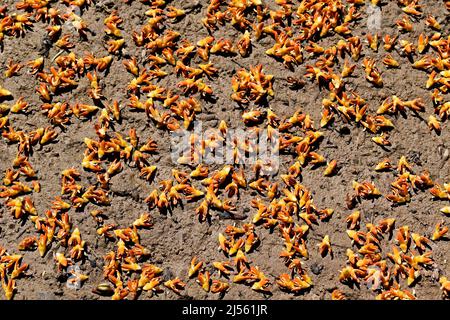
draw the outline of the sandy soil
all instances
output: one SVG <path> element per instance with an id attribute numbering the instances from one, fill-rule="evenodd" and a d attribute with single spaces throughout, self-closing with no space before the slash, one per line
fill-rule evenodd
<path id="1" fill-rule="evenodd" d="M 87 39 L 81 39 L 73 29 L 64 24 L 62 34 L 71 34 L 75 47 L 70 51 L 81 57 L 88 51 L 100 58 L 107 55 L 103 20 L 115 9 L 124 21 L 121 27 L 126 44 L 120 55 L 115 55 L 107 72 L 98 72 L 106 105 L 117 99 L 122 108 L 122 121 L 114 123 L 113 130 L 127 136 L 129 128 L 135 128 L 140 141 L 155 140 L 158 144 L 158 152 L 149 156 L 149 162 L 158 166 L 155 180 L 148 182 L 142 179 L 134 165 L 124 163 L 123 171 L 111 178 L 109 189 L 110 205 L 100 207 L 90 202 L 81 210 L 68 210 L 73 229 L 77 227 L 86 243 L 85 260 L 74 262 L 88 278 L 79 289 L 68 288 L 66 270 L 58 270 L 54 257 L 56 252 L 65 252 L 68 258 L 70 250 L 54 242 L 43 258 L 38 251 L 18 251 L 18 243 L 27 236 L 39 236 L 31 219 L 15 219 L 2 199 L 0 206 L 0 244 L 11 254 L 21 254 L 30 268 L 16 282 L 15 299 L 111 299 L 91 292 L 97 285 L 106 281 L 103 276 L 104 256 L 116 247 L 116 241 L 107 241 L 96 233 L 98 225 L 89 212 L 100 208 L 108 218 L 107 222 L 126 228 L 145 211 L 153 216 L 153 227 L 139 230 L 140 244 L 151 251 L 146 261 L 162 268 L 164 281 L 178 277 L 187 284 L 180 296 L 161 285 L 162 293 L 140 292 L 139 299 L 218 299 L 219 295 L 204 291 L 187 273 L 192 257 L 197 256 L 212 274 L 212 278 L 230 282 L 230 287 L 224 299 L 330 299 L 332 291 L 337 288 L 349 299 L 374 299 L 381 291 L 373 292 L 363 281 L 358 289 L 339 282 L 340 270 L 347 265 L 346 249 L 357 250 L 347 235 L 345 218 L 357 209 L 361 212 L 361 231 L 367 223 L 376 223 L 385 218 L 396 218 L 396 228 L 407 224 L 411 232 L 430 237 L 437 223 L 449 224 L 449 217 L 439 211 L 449 201 L 435 201 L 428 190 L 413 192 L 410 203 L 395 206 L 384 197 L 397 176 L 395 171 L 381 173 L 374 170 L 375 165 L 385 158 L 391 159 L 394 166 L 404 155 L 417 174 L 428 170 L 433 181 L 441 185 L 450 182 L 450 134 L 448 122 L 443 122 L 440 136 L 428 128 L 427 119 L 434 111 L 429 90 L 425 88 L 427 73 L 412 68 L 410 62 L 395 49 L 391 55 L 401 63 L 398 69 L 387 68 L 380 62 L 385 54 L 381 44 L 377 53 L 370 49 L 365 38 L 368 31 L 365 6 L 358 7 L 362 18 L 352 23 L 352 35 L 362 37 L 363 48 L 353 76 L 345 79 L 347 91 L 355 90 L 367 102 L 368 112 L 374 113 L 386 98 L 395 95 L 404 100 L 422 98 L 425 104 L 425 112 L 388 115 L 395 127 L 389 134 L 390 147 L 382 148 L 371 140 L 374 135 L 352 121 L 347 123 L 339 116 L 328 126 L 320 128 L 322 98 L 329 98 L 329 90 L 318 87 L 317 82 L 305 78 L 306 66 L 315 63 L 316 57 L 303 51 L 305 61 L 291 70 L 264 52 L 275 43 L 270 35 L 252 43 L 252 52 L 248 57 L 211 55 L 210 60 L 219 71 L 216 78 L 203 80 L 213 89 L 215 101 L 194 96 L 201 102 L 202 110 L 196 117 L 205 126 L 217 127 L 220 120 L 225 120 L 229 127 L 244 127 L 241 117 L 244 108 L 230 98 L 232 93 L 231 80 L 237 70 L 261 63 L 265 73 L 273 75 L 274 96 L 269 98 L 268 105 L 282 120 L 300 109 L 310 116 L 324 136 L 316 151 L 328 160 L 337 159 L 338 172 L 330 177 L 323 177 L 324 167 L 304 166 L 301 175 L 301 184 L 311 191 L 314 203 L 320 209 L 331 208 L 335 211 L 330 219 L 311 226 L 305 242 L 310 256 L 302 259 L 305 271 L 313 281 L 313 287 L 298 294 L 282 291 L 275 282 L 279 274 L 291 272 L 279 256 L 285 245 L 277 227 L 272 231 L 256 224 L 255 231 L 260 240 L 258 246 L 246 255 L 252 266 L 258 266 L 271 281 L 270 294 L 253 290 L 250 285 L 238 284 L 219 276 L 211 262 L 230 260 L 218 248 L 218 234 L 223 233 L 227 225 L 250 223 L 256 211 L 249 203 L 258 194 L 249 188 L 241 189 L 235 214 L 245 216 L 244 220 L 223 219 L 224 215 L 212 210 L 211 222 L 199 222 L 195 210 L 201 201 L 186 202 L 166 214 L 149 208 L 144 199 L 164 180 L 173 179 L 171 172 L 173 168 L 190 172 L 189 167 L 172 163 L 169 150 L 170 132 L 160 129 L 142 112 L 137 112 L 128 107 L 127 87 L 133 76 L 125 70 L 122 61 L 134 56 L 143 67 L 144 48 L 136 46 L 132 38 L 132 30 L 139 30 L 148 18 L 145 14 L 150 4 L 135 0 L 127 4 L 120 1 L 96 0 L 83 8 L 81 16 L 89 28 Z M 73 167 L 81 173 L 79 184 L 86 186 L 98 183 L 95 174 L 81 168 L 86 137 L 97 139 L 95 128 L 100 112 L 86 119 L 79 119 L 72 114 L 70 123 L 63 127 L 52 125 L 41 109 L 43 102 L 35 90 L 41 81 L 24 67 L 16 76 L 7 79 L 4 74 L 8 60 L 23 63 L 41 57 L 47 23 L 37 22 L 21 37 L 5 37 L 0 57 L 1 85 L 13 93 L 13 99 L 3 102 L 10 105 L 22 96 L 29 105 L 25 112 L 8 114 L 9 120 L 15 130 L 30 131 L 40 127 L 53 126 L 59 135 L 52 143 L 35 146 L 29 160 L 41 185 L 41 191 L 30 195 L 40 217 L 52 207 L 51 203 L 61 192 L 61 171 Z M 415 43 L 420 33 L 431 35 L 435 33 L 425 24 L 425 17 L 432 15 L 441 23 L 443 39 L 447 38 L 450 29 L 449 16 L 443 1 L 421 0 L 423 16 L 414 23 L 414 31 L 407 33 L 400 33 L 394 22 L 403 14 L 397 1 L 383 1 L 381 35 L 390 34 Z M 449 241 L 432 241 L 431 246 L 433 266 L 420 269 L 421 277 L 411 288 L 400 278 L 400 287 L 413 293 L 418 299 L 441 299 L 443 293 L 437 280 L 440 275 L 450 277 Z M 163 23 L 194 44 L 209 34 L 201 22 L 209 5 L 206 0 L 192 1 L 170 1 L 170 5 L 185 9 L 187 14 L 176 22 L 168 20 Z M 352 180 L 373 182 L 384 196 L 371 200 L 363 200 L 352 210 L 346 206 L 346 195 L 353 193 Z M 94 104 L 87 94 L 90 82 L 83 75 L 78 86 L 53 98 L 53 102 Z M 363 57 L 375 57 L 384 82 L 383 88 L 376 88 L 364 78 Z M 0 144 L 0 179 L 4 176 L 17 154 L 17 144 L 1 139 Z M 228 24 L 213 33 L 215 39 L 226 38 L 235 42 L 242 32 Z M 325 235 L 329 235 L 334 255 L 322 258 L 317 247 Z M 176 85 L 182 78 L 171 74 L 155 82 L 180 93 Z M 60 49 L 51 44 L 45 57 L 44 70 L 48 71 Z M 290 76 L 304 79 L 307 83 L 302 89 L 291 89 L 286 79 Z M 281 175 L 296 161 L 294 155 L 281 155 Z M 317 42 L 325 47 L 336 44 L 342 36 L 334 34 Z M 21 12 L 14 7 L 18 1 L 4 0 L 8 13 Z M 395 241 L 386 237 L 382 240 L 384 257 Z M 52 1 L 51 6 L 66 12 L 69 6 Z M 335 70 L 341 70 L 343 60 L 339 59 Z M 203 62 L 195 56 L 192 66 Z M 254 179 L 249 168 L 247 174 L 249 181 Z M 269 8 L 280 8 L 270 0 Z M 211 173 L 223 166 L 211 166 Z M 300 218 L 294 218 L 300 224 L 304 224 Z M 163 69 L 171 72 L 172 66 Z M 25 178 L 19 180 L 31 184 Z"/>

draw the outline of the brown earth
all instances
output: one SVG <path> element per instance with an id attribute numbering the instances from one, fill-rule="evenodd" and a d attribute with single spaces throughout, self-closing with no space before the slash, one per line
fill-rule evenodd
<path id="1" fill-rule="evenodd" d="M 373 181 L 383 195 L 387 195 L 396 174 L 374 172 L 374 166 L 384 158 L 390 158 L 395 163 L 404 155 L 418 173 L 428 169 L 432 179 L 441 184 L 450 182 L 450 163 L 448 159 L 450 135 L 448 122 L 442 124 L 442 134 L 429 131 L 426 119 L 434 112 L 429 90 L 425 89 L 426 73 L 412 68 L 408 60 L 396 51 L 392 55 L 402 63 L 399 69 L 387 69 L 382 63 L 383 47 L 375 54 L 364 42 L 362 56 L 376 57 L 384 79 L 384 87 L 377 89 L 365 80 L 360 58 L 354 77 L 346 78 L 348 90 L 355 90 L 368 102 L 368 112 L 375 112 L 385 98 L 394 95 L 406 100 L 422 97 L 427 107 L 424 113 L 390 117 L 395 126 L 390 135 L 391 147 L 383 148 L 370 141 L 374 135 L 355 125 L 338 118 L 329 126 L 320 129 L 325 136 L 317 151 L 328 160 L 337 159 L 339 170 L 333 177 L 323 177 L 323 168 L 313 169 L 309 166 L 303 168 L 301 183 L 311 191 L 317 208 L 334 208 L 333 218 L 312 227 L 307 237 L 310 258 L 303 260 L 305 270 L 312 278 L 314 287 L 298 296 L 281 291 L 275 283 L 276 276 L 289 271 L 279 256 L 285 245 L 276 228 L 274 233 L 260 226 L 255 228 L 261 243 L 248 257 L 252 265 L 258 266 L 272 281 L 271 295 L 255 292 L 248 286 L 232 283 L 224 299 L 330 299 L 331 290 L 338 288 L 350 299 L 372 299 L 377 295 L 362 284 L 360 288 L 351 288 L 338 281 L 339 272 L 346 264 L 346 250 L 352 246 L 346 232 L 345 217 L 353 211 L 348 209 L 345 202 L 345 195 L 352 192 L 352 181 Z M 159 151 L 149 159 L 158 166 L 155 182 L 149 183 L 140 178 L 137 169 L 126 165 L 121 173 L 112 178 L 110 189 L 111 205 L 102 208 L 110 222 L 125 228 L 149 208 L 144 200 L 161 180 L 172 179 L 171 168 L 187 169 L 172 162 L 169 151 L 169 132 L 157 129 L 145 113 L 132 111 L 127 106 L 127 86 L 132 77 L 123 67 L 124 57 L 135 56 L 142 62 L 142 48 L 136 47 L 130 33 L 146 22 L 147 5 L 135 0 L 128 4 L 118 1 L 98 0 L 83 10 L 81 16 L 91 31 L 86 42 L 74 34 L 75 47 L 72 51 L 78 56 L 88 51 L 97 56 L 106 56 L 103 20 L 116 8 L 123 21 L 123 34 L 127 44 L 121 56 L 115 56 L 107 74 L 99 74 L 107 103 L 117 99 L 122 107 L 123 122 L 115 124 L 114 130 L 126 135 L 130 128 L 136 128 L 141 141 L 151 138 L 158 142 Z M 225 261 L 226 257 L 218 249 L 217 236 L 230 224 L 250 223 L 255 210 L 249 203 L 257 193 L 243 189 L 236 211 L 248 217 L 242 221 L 223 219 L 213 211 L 211 223 L 200 223 L 194 213 L 199 202 L 184 203 L 184 207 L 177 206 L 167 215 L 151 210 L 155 225 L 150 230 L 140 230 L 141 244 L 152 251 L 148 261 L 162 268 L 164 279 L 179 277 L 188 284 L 180 297 L 166 288 L 160 295 L 140 294 L 141 299 L 176 299 L 180 298 L 217 299 L 218 295 L 207 293 L 192 279 L 188 280 L 187 271 L 193 256 L 198 256 L 212 273 L 212 261 Z M 291 90 L 286 81 L 287 76 L 304 77 L 306 65 L 314 63 L 314 58 L 305 52 L 305 61 L 292 71 L 264 53 L 273 43 L 273 38 L 265 37 L 258 42 L 254 41 L 251 55 L 245 58 L 211 55 L 211 62 L 220 69 L 218 78 L 207 82 L 214 90 L 215 102 L 202 100 L 202 112 L 196 116 L 206 126 L 215 126 L 223 119 L 232 127 L 244 127 L 241 120 L 242 108 L 231 99 L 231 78 L 236 70 L 261 63 L 265 73 L 274 75 L 274 97 L 269 100 L 269 106 L 280 118 L 289 117 L 298 109 L 310 115 L 317 127 L 321 117 L 321 101 L 328 96 L 328 90 L 319 90 L 317 83 L 309 81 L 303 89 Z M 103 256 L 114 248 L 115 242 L 107 242 L 96 234 L 97 225 L 88 212 L 99 208 L 89 203 L 82 211 L 69 210 L 73 225 L 80 229 L 82 237 L 87 243 L 87 261 L 77 264 L 89 278 L 79 290 L 68 288 L 54 262 L 54 253 L 65 249 L 54 244 L 42 259 L 37 251 L 23 251 L 23 261 L 30 265 L 26 277 L 17 280 L 15 299 L 104 299 L 91 292 L 103 279 Z M 52 200 L 61 193 L 60 172 L 73 166 L 82 172 L 81 184 L 96 184 L 95 174 L 82 170 L 84 137 L 95 138 L 96 115 L 85 121 L 72 117 L 71 123 L 64 128 L 56 127 L 58 134 L 56 141 L 35 150 L 29 158 L 41 184 L 41 192 L 31 195 L 40 216 L 50 208 Z M 7 79 L 3 75 L 8 61 L 25 62 L 39 57 L 45 35 L 45 24 L 38 22 L 20 38 L 6 37 L 0 57 L 2 76 L 0 84 L 12 92 L 15 100 L 22 95 L 30 105 L 25 113 L 9 114 L 14 129 L 28 131 L 49 125 L 49 121 L 40 109 L 42 102 L 34 90 L 40 82 L 24 68 L 15 77 Z M 364 200 L 356 208 L 362 212 L 361 225 L 390 217 L 396 218 L 396 226 L 408 225 L 411 231 L 430 237 L 436 224 L 443 220 L 448 224 L 450 219 L 438 211 L 447 203 L 433 200 L 428 190 L 413 195 L 411 202 L 400 206 L 395 206 L 383 197 L 373 200 Z M 450 276 L 449 241 L 438 241 L 431 244 L 435 263 L 433 269 L 421 271 L 423 277 L 410 290 L 419 299 L 441 299 L 442 293 L 434 273 Z M 188 14 L 177 23 L 166 22 L 167 26 L 181 33 L 181 37 L 195 43 L 209 34 L 200 22 L 208 5 L 206 0 L 199 0 L 194 3 L 183 1 L 171 1 L 171 5 L 186 9 Z M 10 253 L 19 254 L 17 245 L 24 237 L 37 235 L 31 220 L 21 221 L 14 219 L 3 202 L 0 206 L 0 244 Z M 383 1 L 381 34 L 400 34 L 393 22 L 403 13 L 395 1 Z M 422 0 L 424 16 L 431 14 L 441 21 L 443 37 L 449 36 L 449 15 L 442 1 Z M 56 101 L 93 103 L 86 93 L 89 83 L 85 77 L 76 89 L 58 96 Z M 0 143 L 0 178 L 10 168 L 18 147 L 2 139 Z M 334 257 L 321 257 L 316 247 L 326 233 L 330 236 Z M 422 31 L 432 34 L 422 18 L 414 26 L 414 31 L 399 36 L 414 42 Z M 235 41 L 240 32 L 228 25 L 214 34 L 215 38 L 225 37 Z M 365 38 L 367 15 L 362 7 L 362 18 L 352 28 L 354 34 Z M 295 161 L 292 156 L 282 155 L 281 174 Z M 45 68 L 51 65 L 51 60 L 60 50 L 52 45 L 45 60 Z M 161 79 L 160 85 L 176 89 L 173 75 Z M 335 43 L 342 37 L 335 35 L 320 41 L 325 47 Z M 9 12 L 16 12 L 14 5 L 17 1 L 5 0 Z M 64 12 L 68 6 L 52 3 Z M 384 239 L 388 249 L 395 241 Z M 74 32 L 68 28 L 63 34 Z"/>

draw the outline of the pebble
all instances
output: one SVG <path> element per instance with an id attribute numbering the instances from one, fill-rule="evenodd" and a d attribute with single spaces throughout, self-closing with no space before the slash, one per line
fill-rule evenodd
<path id="1" fill-rule="evenodd" d="M 186 5 L 186 6 L 182 8 L 187 11 L 191 11 L 196 9 L 200 9 L 202 6 L 202 5 L 199 0 L 196 0 L 191 3 Z"/>
<path id="2" fill-rule="evenodd" d="M 218 120 L 216 119 L 212 120 L 209 121 L 210 126 L 214 128 L 215 126 L 216 128 L 218 124 Z"/>
<path id="3" fill-rule="evenodd" d="M 62 296 L 64 292 L 62 291 L 64 290 L 59 289 L 57 291 L 56 289 L 53 293 L 57 296 Z"/>
<path id="4" fill-rule="evenodd" d="M 214 114 L 208 114 L 204 116 L 204 119 L 207 121 L 213 120 L 217 120 L 217 116 Z"/>
<path id="5" fill-rule="evenodd" d="M 445 151 L 443 153 L 442 157 L 443 161 L 447 161 L 449 159 L 450 153 L 449 149 L 445 149 Z"/>
<path id="6" fill-rule="evenodd" d="M 316 263 L 312 263 L 310 267 L 311 271 L 313 274 L 318 275 L 322 272 L 323 268 L 323 265 Z"/>

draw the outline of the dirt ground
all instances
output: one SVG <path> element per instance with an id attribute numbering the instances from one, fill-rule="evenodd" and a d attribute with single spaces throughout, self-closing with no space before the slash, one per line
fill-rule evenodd
<path id="1" fill-rule="evenodd" d="M 340 270 L 347 265 L 346 249 L 357 250 L 347 235 L 345 218 L 357 209 L 361 212 L 361 231 L 367 223 L 376 223 L 385 218 L 396 218 L 396 228 L 407 225 L 410 231 L 430 238 L 438 222 L 449 224 L 449 216 L 439 211 L 450 202 L 434 199 L 428 190 L 411 192 L 411 201 L 402 205 L 394 205 L 384 197 L 390 192 L 390 185 L 397 177 L 396 171 L 376 172 L 374 168 L 382 159 L 389 158 L 395 166 L 404 155 L 417 174 L 428 170 L 434 183 L 450 183 L 450 123 L 443 121 L 440 135 L 428 128 L 427 118 L 435 112 L 429 90 L 424 87 L 429 74 L 413 68 L 397 47 L 391 54 L 400 64 L 400 68 L 388 68 L 380 62 L 385 54 L 381 43 L 377 53 L 370 49 L 366 40 L 368 15 L 364 5 L 357 7 L 362 16 L 351 26 L 352 36 L 359 36 L 363 44 L 360 58 L 353 76 L 345 79 L 347 91 L 356 91 L 368 104 L 367 112 L 374 113 L 386 98 L 395 95 L 403 100 L 424 99 L 425 112 L 387 115 L 396 127 L 388 133 L 391 146 L 381 147 L 371 140 L 375 135 L 354 122 L 347 122 L 337 115 L 330 125 L 320 128 L 322 99 L 329 97 L 329 90 L 319 87 L 317 82 L 306 78 L 306 66 L 314 63 L 317 57 L 304 51 L 304 61 L 291 70 L 264 52 L 275 43 L 271 36 L 252 41 L 252 51 L 248 57 L 211 54 L 210 60 L 219 71 L 217 77 L 204 80 L 212 88 L 215 100 L 197 97 L 203 110 L 195 116 L 206 127 L 216 127 L 221 119 L 231 128 L 244 128 L 241 118 L 244 108 L 231 99 L 233 74 L 239 69 L 262 64 L 264 73 L 273 75 L 274 94 L 262 109 L 270 108 L 282 119 L 289 118 L 297 109 L 310 116 L 316 128 L 324 134 L 316 151 L 328 160 L 337 159 L 338 171 L 331 177 L 323 176 L 324 166 L 302 168 L 300 183 L 310 190 L 317 208 L 334 208 L 332 218 L 311 226 L 306 239 L 309 257 L 301 258 L 305 272 L 311 277 L 314 286 L 297 294 L 281 290 L 276 281 L 280 274 L 290 272 L 280 255 L 285 245 L 277 227 L 272 230 L 256 225 L 255 230 L 260 244 L 246 255 L 251 265 L 259 268 L 270 281 L 269 293 L 252 290 L 251 285 L 239 284 L 218 275 L 212 265 L 213 261 L 233 261 L 219 250 L 218 236 L 228 225 L 250 223 L 257 210 L 251 206 L 251 200 L 260 194 L 249 188 L 241 189 L 235 215 L 244 215 L 244 220 L 225 219 L 226 215 L 212 209 L 210 222 L 200 222 L 194 211 L 202 201 L 185 201 L 167 214 L 148 207 L 144 200 L 163 180 L 172 179 L 172 168 L 190 172 L 188 167 L 174 163 L 170 156 L 170 132 L 158 128 L 144 112 L 136 112 L 130 108 L 127 87 L 133 76 L 124 69 L 123 60 L 137 56 L 140 66 L 144 66 L 145 48 L 136 46 L 132 38 L 132 31 L 141 29 L 149 17 L 144 14 L 150 7 L 149 2 L 93 0 L 92 4 L 84 6 L 80 15 L 89 28 L 86 39 L 80 38 L 74 29 L 64 24 L 62 34 L 71 34 L 75 47 L 69 50 L 79 57 L 90 51 L 96 57 L 108 56 L 103 21 L 115 9 L 123 20 L 121 31 L 126 44 L 121 53 L 115 56 L 107 72 L 98 72 L 105 105 L 117 100 L 121 107 L 122 121 L 114 123 L 113 130 L 127 136 L 129 128 L 135 128 L 140 141 L 155 140 L 158 145 L 157 153 L 149 155 L 149 162 L 157 166 L 155 179 L 149 182 L 139 177 L 139 171 L 133 165 L 124 163 L 123 170 L 111 178 L 108 193 L 112 203 L 101 207 L 89 202 L 81 211 L 70 207 L 68 211 L 73 228 L 78 227 L 82 238 L 86 242 L 85 259 L 73 263 L 89 278 L 77 290 L 67 285 L 66 271 L 58 269 L 54 257 L 57 252 L 65 252 L 68 258 L 70 250 L 54 242 L 42 258 L 38 251 L 19 251 L 18 243 L 27 236 L 39 236 L 31 219 L 15 219 L 3 198 L 0 204 L 0 244 L 10 254 L 21 254 L 29 267 L 24 276 L 17 279 L 14 299 L 111 299 L 92 292 L 100 283 L 107 282 L 103 277 L 104 256 L 116 247 L 116 240 L 108 241 L 97 234 L 98 225 L 89 212 L 100 208 L 108 218 L 107 222 L 126 228 L 144 212 L 152 214 L 154 226 L 139 230 L 140 244 L 151 252 L 145 261 L 161 268 L 164 281 L 178 277 L 187 285 L 179 295 L 161 285 L 162 292 L 157 294 L 141 291 L 138 299 L 218 299 L 219 295 L 204 291 L 194 278 L 189 279 L 187 274 L 192 257 L 197 256 L 215 278 L 231 284 L 223 299 L 331 299 L 331 292 L 337 288 L 349 299 L 374 299 L 380 291 L 372 291 L 363 280 L 359 287 L 347 285 L 339 281 Z M 81 173 L 79 183 L 84 186 L 98 184 L 95 174 L 81 167 L 86 138 L 97 139 L 95 128 L 100 112 L 84 120 L 71 115 L 71 122 L 63 126 L 52 125 L 41 109 L 43 102 L 35 91 L 41 81 L 24 66 L 15 77 L 5 78 L 4 72 L 9 61 L 25 63 L 44 55 L 44 69 L 48 71 L 60 49 L 51 43 L 47 55 L 43 54 L 47 22 L 36 22 L 22 37 L 5 37 L 0 55 L 1 86 L 12 92 L 14 98 L 2 102 L 11 105 L 21 96 L 29 105 L 25 112 L 9 113 L 8 118 L 14 129 L 28 132 L 37 128 L 52 126 L 58 133 L 57 139 L 48 144 L 35 146 L 29 158 L 42 190 L 30 194 L 39 216 L 49 210 L 56 196 L 61 196 L 61 171 L 73 167 Z M 415 20 L 413 32 L 400 33 L 395 22 L 403 13 L 397 1 L 382 1 L 380 35 L 390 34 L 415 43 L 422 32 L 431 36 L 434 32 L 425 23 L 425 17 L 432 14 L 440 23 L 443 40 L 449 36 L 450 27 L 449 14 L 443 1 L 419 0 L 423 16 Z M 410 287 L 400 278 L 400 287 L 409 291 L 418 299 L 442 299 L 443 292 L 438 280 L 440 276 L 450 277 L 450 249 L 448 241 L 430 241 L 433 264 L 420 270 L 421 277 Z M 194 44 L 209 34 L 201 22 L 209 4 L 208 0 L 185 1 L 166 1 L 187 13 L 175 22 L 168 19 L 163 24 Z M 363 200 L 353 209 L 347 208 L 346 195 L 353 193 L 352 180 L 360 182 L 372 181 L 383 196 L 370 200 Z M 88 95 L 89 81 L 83 76 L 78 86 L 53 98 L 53 102 L 94 104 Z M 0 142 L 0 178 L 4 178 L 17 154 L 17 143 L 9 143 L 4 137 Z M 374 57 L 382 74 L 384 85 L 379 89 L 366 80 L 362 62 L 364 57 Z M 242 33 L 228 23 L 212 34 L 217 39 L 231 39 L 234 44 Z M 155 81 L 177 93 L 180 76 L 171 74 Z M 326 234 L 330 237 L 333 255 L 321 256 L 317 247 Z M 281 154 L 280 174 L 284 174 L 295 161 L 295 155 Z M 334 33 L 317 42 L 326 48 L 344 38 Z M 287 82 L 288 77 L 302 78 L 306 83 L 303 88 L 292 89 Z M 21 11 L 14 7 L 20 1 L 2 0 L 0 6 L 6 5 L 8 14 Z M 384 258 L 396 241 L 386 236 L 382 241 Z M 70 7 L 60 1 L 50 1 L 51 6 L 66 12 Z M 280 9 L 274 1 L 264 1 L 271 8 Z M 251 169 L 247 168 L 247 179 L 253 180 Z M 224 165 L 214 165 L 210 171 L 220 170 Z M 205 63 L 195 56 L 194 63 Z M 342 58 L 335 69 L 341 70 Z M 279 174 L 274 179 L 283 184 Z M 445 101 L 450 101 L 449 95 L 443 95 Z M 300 225 L 304 222 L 299 218 L 294 218 Z M 416 53 L 414 61 L 423 56 Z M 293 0 L 295 8 L 301 3 Z"/>

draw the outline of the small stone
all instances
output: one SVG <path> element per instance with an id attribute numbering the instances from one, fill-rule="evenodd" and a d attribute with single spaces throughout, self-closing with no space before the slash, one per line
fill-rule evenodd
<path id="1" fill-rule="evenodd" d="M 445 151 L 443 153 L 442 157 L 443 161 L 447 161 L 449 159 L 450 153 L 449 149 L 445 149 Z"/>
<path id="2" fill-rule="evenodd" d="M 57 291 L 56 289 L 53 293 L 57 296 L 62 296 L 64 292 L 62 291 L 64 290 L 59 289 Z"/>
<path id="3" fill-rule="evenodd" d="M 322 272 L 323 268 L 323 265 L 319 264 L 314 262 L 310 267 L 312 273 L 316 275 L 318 275 Z"/>

